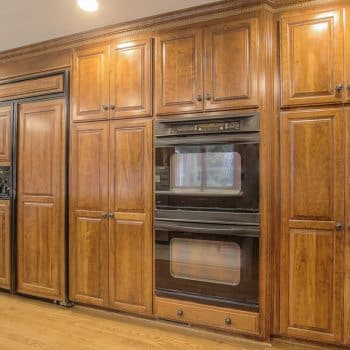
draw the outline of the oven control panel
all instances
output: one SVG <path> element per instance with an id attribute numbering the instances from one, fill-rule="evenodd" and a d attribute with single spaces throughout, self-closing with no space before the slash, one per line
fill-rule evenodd
<path id="1" fill-rule="evenodd" d="M 207 123 L 201 122 L 190 124 L 173 125 L 169 128 L 170 134 L 175 135 L 173 134 L 192 133 L 207 133 L 227 131 L 237 131 L 241 129 L 240 126 L 241 125 L 240 121 L 232 121 L 228 122 L 211 122 Z"/>
<path id="2" fill-rule="evenodd" d="M 8 166 L 0 166 L 0 199 L 10 199 L 11 197 L 11 168 Z"/>

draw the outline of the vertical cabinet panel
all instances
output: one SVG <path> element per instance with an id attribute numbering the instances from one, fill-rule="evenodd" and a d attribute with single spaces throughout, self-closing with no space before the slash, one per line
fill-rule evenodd
<path id="1" fill-rule="evenodd" d="M 156 38 L 156 80 L 157 114 L 173 114 L 199 111 L 203 110 L 203 75 L 202 77 L 203 34 L 201 29 L 196 29 L 176 32 L 169 34 L 163 34 Z"/>
<path id="2" fill-rule="evenodd" d="M 18 215 L 17 225 L 18 255 L 18 292 L 53 299 L 64 299 L 64 227 L 65 185 L 64 181 L 65 171 L 65 100 L 54 100 L 20 105 L 19 112 L 18 181 L 17 199 L 18 203 L 17 211 Z"/>
<path id="3" fill-rule="evenodd" d="M 10 201 L 0 201 L 0 289 L 10 289 Z"/>
<path id="4" fill-rule="evenodd" d="M 304 105 L 341 102 L 343 98 L 343 90 L 337 91 L 337 86 L 343 86 L 344 82 L 343 79 L 343 32 L 342 9 L 319 13 L 312 13 L 282 18 L 281 23 L 281 58 L 282 98 L 282 105 Z"/>
<path id="5" fill-rule="evenodd" d="M 345 51 L 344 55 L 345 59 L 344 61 L 345 77 L 346 101 L 350 103 L 350 8 L 349 6 L 345 8 L 345 13 L 344 17 L 345 21 L 344 26 L 345 30 L 344 35 L 344 47 Z"/>
<path id="6" fill-rule="evenodd" d="M 73 120 L 76 121 L 97 120 L 109 118 L 109 46 L 102 46 L 98 47 L 86 48 L 76 50 L 74 54 L 73 81 L 73 92 L 72 96 Z"/>
<path id="7" fill-rule="evenodd" d="M 152 309 L 152 220 L 152 120 L 131 120 L 128 121 L 111 122 L 110 139 L 110 210 L 115 215 L 111 223 L 110 234 L 110 305 L 114 308 L 144 314 L 150 314 Z"/>
<path id="8" fill-rule="evenodd" d="M 350 108 L 346 108 L 346 150 L 345 154 L 346 158 L 346 172 L 345 197 L 346 211 L 345 252 L 345 275 L 344 298 L 344 336 L 346 345 L 350 345 Z"/>
<path id="9" fill-rule="evenodd" d="M 282 218 L 283 226 L 281 242 L 283 259 L 281 269 L 281 327 L 283 335 L 333 343 L 341 341 L 341 328 L 343 264 L 343 243 L 344 231 L 343 227 L 337 227 L 338 223 L 344 224 L 344 139 L 343 135 L 344 119 L 342 110 L 332 109 L 314 111 L 296 111 L 282 113 Z"/>
<path id="10" fill-rule="evenodd" d="M 71 149 L 71 183 L 70 250 L 70 298 L 74 301 L 103 306 L 108 305 L 108 220 L 107 216 L 108 208 L 108 160 L 109 138 L 109 127 L 108 122 L 100 122 L 77 125 L 73 125 Z"/>
<path id="11" fill-rule="evenodd" d="M 111 60 L 111 81 L 110 94 L 111 116 L 113 118 L 125 117 L 146 116 L 152 115 L 152 102 L 151 55 L 152 43 L 151 39 L 145 39 L 143 40 L 136 40 L 128 42 L 117 42 L 112 45 Z"/>
<path id="12" fill-rule="evenodd" d="M 9 163 L 11 160 L 11 106 L 3 106 L 5 107 L 0 107 L 0 164 L 3 163 Z"/>
<path id="13" fill-rule="evenodd" d="M 258 83 L 257 79 L 258 69 L 258 20 L 255 18 L 222 24 L 210 27 L 205 30 L 205 55 L 206 59 L 205 68 L 205 82 L 204 86 L 205 98 L 205 109 L 221 109 L 240 108 L 250 106 L 257 106 L 258 102 L 257 99 Z"/>

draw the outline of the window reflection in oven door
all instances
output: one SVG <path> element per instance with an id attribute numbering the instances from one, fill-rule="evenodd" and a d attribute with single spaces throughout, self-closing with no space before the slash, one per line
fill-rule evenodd
<path id="1" fill-rule="evenodd" d="M 233 307 L 249 310 L 257 311 L 259 290 L 258 281 L 259 239 L 259 227 L 247 225 L 223 225 L 163 221 L 157 220 L 156 225 L 156 294 L 160 296 L 175 297 L 175 298 L 220 306 Z"/>

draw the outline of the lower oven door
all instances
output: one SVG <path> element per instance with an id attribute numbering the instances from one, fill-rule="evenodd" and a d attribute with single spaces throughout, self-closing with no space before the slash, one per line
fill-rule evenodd
<path id="1" fill-rule="evenodd" d="M 259 303 L 259 287 L 258 283 L 259 259 L 259 226 L 245 226 L 228 225 L 203 224 L 180 222 L 156 221 L 156 295 L 220 306 L 240 308 L 245 310 L 258 311 Z"/>

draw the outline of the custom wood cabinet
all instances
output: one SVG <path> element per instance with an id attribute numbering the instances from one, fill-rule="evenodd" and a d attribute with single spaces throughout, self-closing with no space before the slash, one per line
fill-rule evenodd
<path id="1" fill-rule="evenodd" d="M 18 268 L 17 289 L 19 293 L 27 294 L 60 301 L 64 298 L 65 278 L 64 250 L 65 244 L 64 232 L 65 220 L 65 103 L 63 99 L 47 101 L 26 103 L 19 106 L 18 125 L 18 133 L 17 210 L 17 264 Z"/>
<path id="2" fill-rule="evenodd" d="M 345 99 L 346 97 L 346 102 L 350 102 L 350 6 L 349 6 L 345 8 L 345 12 L 344 17 L 345 21 L 344 26 L 345 30 L 344 35 L 344 45 L 345 53 L 344 57 L 345 57 L 344 63 L 345 75 L 345 86 L 346 92 Z"/>
<path id="3" fill-rule="evenodd" d="M 344 98 L 344 41 L 343 12 L 341 7 L 330 11 L 317 11 L 307 12 L 303 14 L 297 13 L 293 15 L 288 14 L 281 19 L 281 55 L 280 62 L 281 66 L 282 92 L 282 106 L 295 105 L 304 105 L 334 103 L 341 103 Z"/>
<path id="4" fill-rule="evenodd" d="M 282 157 L 281 170 L 282 188 L 281 289 L 281 330 L 284 335 L 322 342 L 340 343 L 342 335 L 343 288 L 344 226 L 344 199 L 345 127 L 343 109 L 325 109 L 321 110 L 282 112 Z"/>
<path id="5" fill-rule="evenodd" d="M 10 289 L 10 201 L 0 201 L 0 289 Z"/>
<path id="6" fill-rule="evenodd" d="M 130 120 L 79 124 L 73 125 L 72 136 L 71 163 L 71 187 L 76 189 L 71 198 L 71 228 L 70 273 L 71 279 L 70 298 L 75 301 L 100 306 L 104 306 L 135 313 L 148 314 L 152 313 L 152 247 L 153 243 L 152 224 L 152 175 L 153 171 L 152 156 L 152 120 L 140 119 L 128 119 Z"/>
<path id="7" fill-rule="evenodd" d="M 148 38 L 125 42 L 119 41 L 95 47 L 88 47 L 75 50 L 74 57 L 73 82 L 73 93 L 72 97 L 73 105 L 73 121 L 91 121 L 106 120 L 112 118 L 152 116 L 152 64 L 151 59 L 152 41 Z"/>
<path id="8" fill-rule="evenodd" d="M 108 306 L 108 256 L 109 252 L 108 245 L 108 194 L 108 168 L 109 146 L 109 128 L 107 122 L 93 122 L 95 123 L 72 124 L 71 161 L 71 178 L 70 213 L 70 300 L 100 306 Z"/>
<path id="9" fill-rule="evenodd" d="M 157 114 L 172 114 L 253 107 L 258 105 L 258 28 L 258 19 L 254 17 L 241 17 L 229 22 L 209 26 L 205 28 L 189 29 L 159 35 L 156 39 L 156 84 Z"/>
<path id="10" fill-rule="evenodd" d="M 1 107 L 0 105 L 0 165 L 9 165 L 11 158 L 11 106 L 5 106 Z"/>

